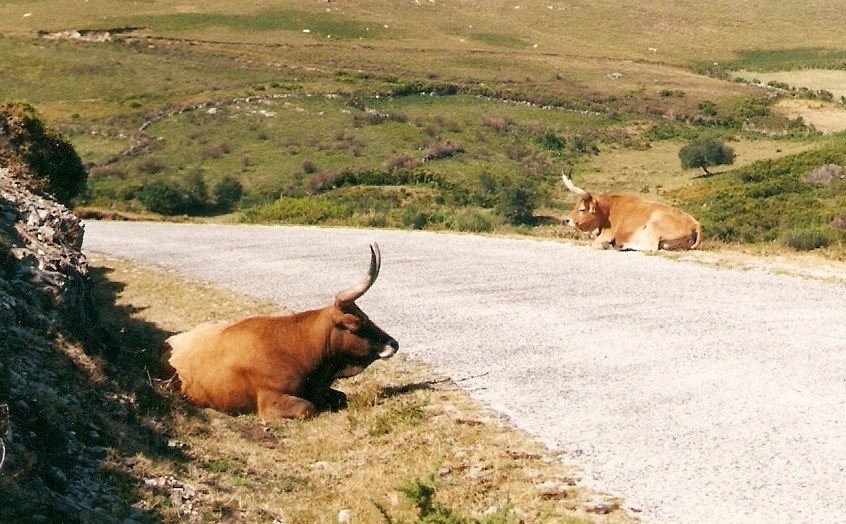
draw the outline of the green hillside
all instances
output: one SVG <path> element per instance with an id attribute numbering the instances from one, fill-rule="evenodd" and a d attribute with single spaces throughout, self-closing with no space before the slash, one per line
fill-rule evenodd
<path id="1" fill-rule="evenodd" d="M 89 168 L 88 189 L 76 202 L 78 209 L 207 217 L 226 213 L 231 220 L 336 224 L 486 231 L 512 229 L 539 234 L 568 235 L 557 221 L 572 202 L 559 183 L 560 171 L 573 169 L 574 177 L 590 189 L 633 192 L 678 204 L 699 216 L 709 205 L 685 196 L 718 194 L 705 187 L 722 183 L 680 168 L 676 152 L 691 138 L 711 134 L 738 149 L 737 164 L 721 168 L 725 176 L 829 145 L 836 137 L 816 132 L 812 116 L 781 112 L 778 100 L 795 99 L 844 115 L 843 101 L 824 89 L 742 82 L 733 72 L 846 69 L 846 32 L 835 0 L 738 5 L 730 2 L 444 2 L 435 1 L 229 2 L 217 0 L 194 3 L 42 1 L 3 2 L 0 14 L 0 102 L 27 101 L 68 138 Z M 706 239 L 731 241 L 769 241 L 793 227 L 784 220 L 769 220 L 758 228 L 778 228 L 761 235 L 731 235 L 705 210 Z M 836 225 L 844 212 L 830 194 L 802 186 L 826 210 L 806 225 L 825 229 L 836 247 L 844 235 Z M 762 197 L 750 193 L 748 206 L 775 210 L 781 203 L 753 204 Z"/>

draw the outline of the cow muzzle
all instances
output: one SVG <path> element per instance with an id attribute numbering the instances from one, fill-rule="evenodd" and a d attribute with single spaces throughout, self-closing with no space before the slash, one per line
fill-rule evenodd
<path id="1" fill-rule="evenodd" d="M 378 355 L 380 359 L 387 359 L 392 357 L 399 349 L 399 345 L 397 341 L 392 339 L 383 347 L 382 351 Z"/>

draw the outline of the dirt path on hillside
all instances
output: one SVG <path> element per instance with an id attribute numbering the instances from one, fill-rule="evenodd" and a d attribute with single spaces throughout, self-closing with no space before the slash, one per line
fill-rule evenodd
<path id="1" fill-rule="evenodd" d="M 455 379 L 474 396 L 553 447 L 565 449 L 574 464 L 584 468 L 587 484 L 623 497 L 648 521 L 667 523 L 716 522 L 846 522 L 846 389 L 846 295 L 843 284 L 754 270 L 713 267 L 644 254 L 593 250 L 556 242 L 400 231 L 88 222 L 84 248 L 145 263 L 300 310 L 324 306 L 339 289 L 359 280 L 366 271 L 369 241 L 379 241 L 383 257 L 380 279 L 360 302 L 366 312 L 400 341 L 402 352 L 427 361 Z"/>

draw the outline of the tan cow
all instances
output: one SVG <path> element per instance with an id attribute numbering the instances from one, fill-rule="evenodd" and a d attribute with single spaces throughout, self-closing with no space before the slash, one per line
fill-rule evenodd
<path id="1" fill-rule="evenodd" d="M 696 249 L 701 243 L 702 232 L 700 224 L 693 217 L 681 210 L 661 203 L 650 201 L 634 195 L 592 194 L 575 186 L 566 174 L 561 176 L 566 187 L 578 196 L 574 209 L 565 220 L 566 224 L 581 231 L 595 234 L 594 247 L 605 249 L 612 247 L 622 250 L 655 251 L 660 249 L 671 250 Z"/>
<path id="2" fill-rule="evenodd" d="M 167 339 L 168 349 L 163 358 L 164 369 L 176 374 L 183 396 L 196 405 L 234 413 L 256 413 L 263 419 L 288 418 L 307 418 L 326 408 L 335 410 L 346 406 L 346 394 L 331 388 L 334 379 L 355 376 L 376 360 L 391 358 L 398 349 L 398 342 L 373 323 L 355 303 L 374 283 L 380 270 L 381 256 L 376 243 L 371 245 L 371 260 L 368 276 L 360 284 L 337 293 L 333 305 L 320 309 L 283 316 L 258 316 L 227 324 L 205 324 Z"/>

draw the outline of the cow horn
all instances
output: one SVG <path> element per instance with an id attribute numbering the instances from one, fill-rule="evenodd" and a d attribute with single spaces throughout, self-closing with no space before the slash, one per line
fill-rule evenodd
<path id="1" fill-rule="evenodd" d="M 565 186 L 572 192 L 580 196 L 589 194 L 588 192 L 575 186 L 570 178 L 567 174 L 562 173 L 562 179 Z"/>
<path id="2" fill-rule="evenodd" d="M 341 291 L 337 293 L 335 300 L 336 305 L 340 307 L 353 302 L 362 296 L 374 283 L 379 273 L 381 264 L 381 256 L 378 245 L 375 241 L 370 247 L 371 251 L 371 259 L 369 271 L 367 277 L 357 285 Z"/>

